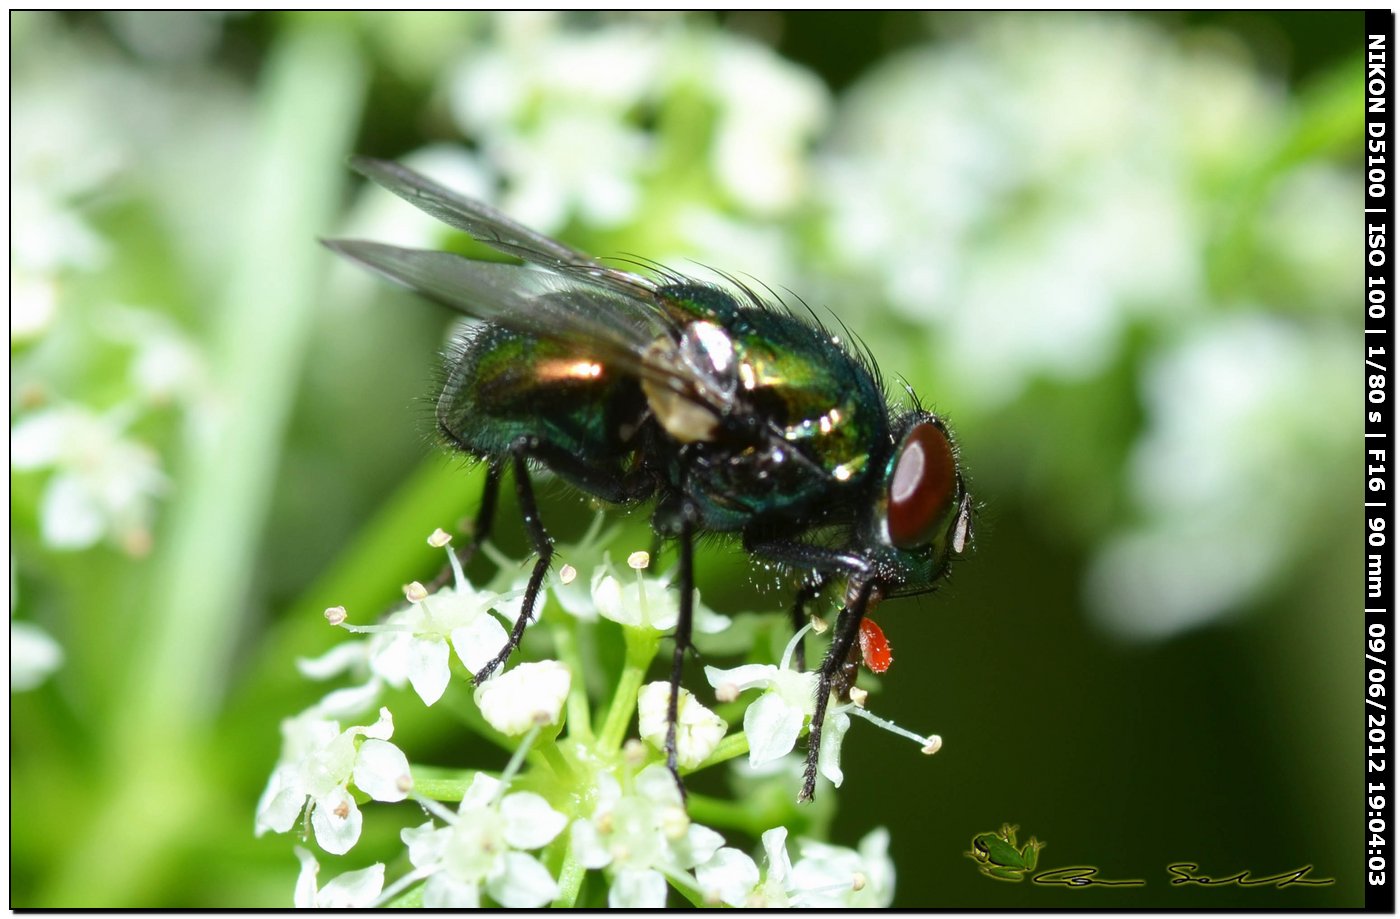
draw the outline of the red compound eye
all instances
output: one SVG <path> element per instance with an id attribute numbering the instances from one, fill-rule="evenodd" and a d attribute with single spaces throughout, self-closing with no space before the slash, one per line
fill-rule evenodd
<path id="1" fill-rule="evenodd" d="M 906 437 L 890 482 L 888 513 L 888 530 L 891 542 L 896 548 L 909 549 L 932 542 L 939 524 L 944 522 L 951 507 L 956 488 L 957 474 L 952 446 L 944 432 L 933 423 L 924 422 L 915 426 Z"/>
<path id="2" fill-rule="evenodd" d="M 863 618 L 860 625 L 859 639 L 862 656 L 866 667 L 874 673 L 884 673 L 892 663 L 892 653 L 889 643 L 880 627 L 871 619 Z"/>

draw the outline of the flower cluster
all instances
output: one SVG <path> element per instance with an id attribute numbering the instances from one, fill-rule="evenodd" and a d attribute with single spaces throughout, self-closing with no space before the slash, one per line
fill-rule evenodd
<path id="1" fill-rule="evenodd" d="M 440 703 L 453 683 L 465 684 L 506 642 L 505 624 L 523 615 L 513 575 L 500 591 L 470 585 L 444 531 L 436 531 L 428 541 L 445 549 L 453 581 L 434 593 L 415 583 L 406 588 L 407 604 L 373 624 L 354 624 L 341 606 L 325 611 L 330 624 L 360 635 L 298 665 L 312 679 L 350 678 L 305 712 L 283 722 L 283 752 L 257 808 L 255 832 L 289 832 L 301 819 L 303 834 L 332 856 L 348 854 L 367 830 L 364 808 L 405 802 L 421 808 L 429 819 L 400 832 L 410 869 L 387 882 L 384 862 L 351 870 L 318 887 L 320 864 L 305 848 L 296 850 L 302 865 L 294 899 L 299 906 L 409 905 L 440 907 L 579 905 L 588 873 L 601 875 L 610 907 L 663 908 L 673 894 L 697 906 L 888 906 L 894 888 L 884 831 L 875 831 L 856 849 L 800 839 L 795 863 L 787 853 L 787 828 L 777 824 L 762 835 L 764 868 L 716 827 L 696 822 L 664 760 L 670 685 L 644 679 L 665 634 L 675 626 L 680 601 L 668 575 L 653 573 L 647 552 L 631 553 L 625 572 L 612 563 L 596 526 L 579 546 L 560 548 L 560 555 L 593 565 L 586 603 L 577 592 L 575 568 L 565 564 L 548 580 L 545 600 L 526 622 L 528 633 L 543 632 L 557 656 L 526 660 L 520 651 L 512 665 L 473 688 L 467 722 L 513 751 L 501 773 L 415 764 L 394 742 L 390 705 Z M 705 669 L 718 702 L 733 705 L 745 690 L 762 690 L 741 716 L 741 731 L 687 690 L 680 690 L 676 736 L 679 768 L 689 773 L 748 753 L 751 765 L 775 764 L 791 754 L 815 711 L 816 674 L 793 669 L 794 648 L 810 627 L 790 641 L 780 663 Z M 599 719 L 592 717 L 579 635 L 620 628 L 627 652 Z M 929 753 L 941 742 L 898 729 L 853 703 L 832 699 L 821 748 L 821 774 L 838 786 L 840 746 L 854 714 L 916 741 Z M 697 634 L 702 642 L 732 622 L 696 603 Z M 379 716 L 367 725 L 361 716 L 377 705 Z"/>

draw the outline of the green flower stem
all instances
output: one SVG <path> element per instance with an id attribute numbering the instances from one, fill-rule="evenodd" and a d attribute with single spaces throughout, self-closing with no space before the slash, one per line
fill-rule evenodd
<path id="1" fill-rule="evenodd" d="M 560 781 L 571 786 L 577 784 L 577 777 L 573 768 L 559 749 L 555 739 L 549 739 L 538 744 L 537 751 Z"/>
<path id="2" fill-rule="evenodd" d="M 682 769 L 682 773 L 689 774 L 699 771 L 729 760 L 749 752 L 749 739 L 741 730 L 725 737 L 717 746 L 709 757 L 693 769 Z"/>
<path id="3" fill-rule="evenodd" d="M 578 859 L 571 843 L 569 843 L 558 877 L 559 893 L 551 905 L 555 908 L 574 908 L 587 870 Z M 566 827 L 565 834 L 569 833 Z"/>
<path id="4" fill-rule="evenodd" d="M 704 894 L 695 883 L 694 879 L 683 872 L 672 871 L 664 868 L 659 868 L 670 884 L 672 888 L 682 895 L 691 905 L 697 908 L 715 904 L 707 904 Z"/>
<path id="5" fill-rule="evenodd" d="M 573 675 L 566 703 L 567 725 L 570 739 L 586 743 L 593 742 L 592 722 L 584 670 L 573 628 L 577 627 L 578 621 L 573 619 L 573 624 L 557 623 L 552 626 L 551 633 L 558 654 Z"/>
<path id="6" fill-rule="evenodd" d="M 461 800 L 476 770 L 461 770 L 412 765 L 413 791 L 417 794 L 437 801 L 456 802 Z"/>
<path id="7" fill-rule="evenodd" d="M 624 628 L 626 647 L 626 662 L 599 738 L 598 749 L 603 754 L 613 754 L 619 750 L 637 704 L 637 698 L 648 668 L 659 648 L 661 634 L 648 628 Z"/>

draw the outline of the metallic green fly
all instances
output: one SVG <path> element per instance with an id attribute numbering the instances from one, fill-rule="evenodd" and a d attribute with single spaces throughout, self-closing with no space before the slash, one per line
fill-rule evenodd
<path id="1" fill-rule="evenodd" d="M 737 534 L 748 553 L 807 575 L 792 610 L 795 627 L 805 623 L 804 607 L 830 581 L 844 580 L 844 603 L 819 675 L 801 798 L 814 795 L 821 733 L 830 692 L 846 698 L 861 651 L 856 641 L 867 614 L 881 599 L 931 591 L 971 540 L 971 508 L 952 435 L 940 417 L 920 407 L 894 408 L 870 355 L 852 350 L 813 318 L 801 317 L 732 278 L 727 288 L 658 269 L 649 277 L 604 264 L 395 163 L 355 157 L 352 167 L 422 210 L 524 264 L 510 264 L 360 241 L 329 241 L 328 247 L 440 303 L 482 320 L 455 351 L 436 409 L 437 427 L 450 446 L 489 464 L 475 534 L 488 534 L 502 476 L 510 468 L 526 529 L 538 556 L 524 594 L 524 611 L 533 611 L 554 550 L 533 495 L 527 464 L 537 463 L 590 496 L 614 504 L 654 501 L 653 526 L 658 536 L 677 541 L 680 602 L 671 680 L 666 760 L 676 778 L 675 721 L 683 661 L 690 644 L 694 592 L 693 547 L 700 533 Z M 521 614 L 506 646 L 476 677 L 484 680 L 510 657 L 530 616 Z"/>

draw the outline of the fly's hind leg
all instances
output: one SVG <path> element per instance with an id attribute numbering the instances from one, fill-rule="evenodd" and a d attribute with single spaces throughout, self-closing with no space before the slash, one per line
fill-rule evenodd
<path id="1" fill-rule="evenodd" d="M 481 542 L 489 538 L 496 510 L 500 481 L 503 470 L 503 460 L 493 459 L 489 461 L 481 499 L 467 542 L 460 549 L 454 550 L 460 565 L 464 568 L 474 556 Z M 446 585 L 452 579 L 452 566 L 444 567 L 427 587 L 428 592 L 432 593 Z"/>

